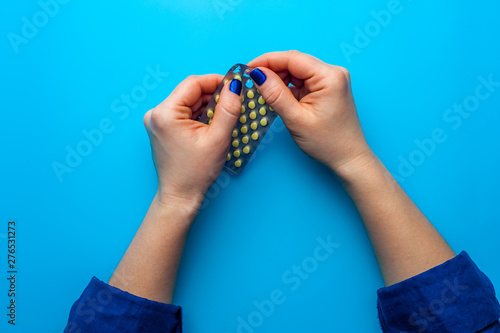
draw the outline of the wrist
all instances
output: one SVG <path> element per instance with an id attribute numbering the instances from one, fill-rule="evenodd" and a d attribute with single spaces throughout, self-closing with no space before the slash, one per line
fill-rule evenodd
<path id="1" fill-rule="evenodd" d="M 175 210 L 186 218 L 191 221 L 195 218 L 204 197 L 201 193 L 196 193 L 188 194 L 184 193 L 162 192 L 159 188 L 153 200 L 153 204 L 157 206 L 159 209 L 166 210 Z"/>
<path id="2" fill-rule="evenodd" d="M 343 183 L 349 184 L 355 182 L 359 179 L 363 179 L 366 175 L 371 173 L 380 167 L 380 162 L 377 157 L 371 149 L 368 147 L 347 161 L 339 165 L 333 166 L 329 165 L 330 169 L 338 176 Z"/>
<path id="3" fill-rule="evenodd" d="M 400 188 L 397 182 L 374 153 L 370 151 L 370 154 L 361 155 L 339 168 L 335 171 L 346 190 L 355 203 L 362 198 L 381 198 L 389 193 L 392 193 Z"/>

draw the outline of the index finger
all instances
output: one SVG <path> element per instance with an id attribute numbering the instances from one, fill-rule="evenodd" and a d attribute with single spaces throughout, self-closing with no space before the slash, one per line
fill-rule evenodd
<path id="1" fill-rule="evenodd" d="M 208 74 L 199 76 L 193 75 L 188 77 L 179 84 L 177 86 L 166 99 L 157 106 L 157 109 L 167 111 L 170 117 L 182 119 L 187 119 L 192 118 L 194 112 L 193 107 L 197 107 L 201 106 L 200 99 L 207 94 L 212 94 L 223 80 L 223 76 L 216 74 Z"/>
<path id="2" fill-rule="evenodd" d="M 177 86 L 172 92 L 167 99 L 171 102 L 174 102 L 175 106 L 186 107 L 191 107 L 201 98 L 203 94 L 210 94 L 214 92 L 222 81 L 223 76 L 218 74 L 208 74 L 199 76 L 193 75 L 188 77 Z"/>
<path id="3" fill-rule="evenodd" d="M 303 80 L 307 80 L 322 73 L 325 65 L 327 64 L 312 56 L 298 51 L 287 51 L 283 52 L 271 52 L 260 56 L 248 63 L 249 66 L 254 67 L 265 67 L 275 71 L 273 72 L 287 71 L 296 78 Z"/>

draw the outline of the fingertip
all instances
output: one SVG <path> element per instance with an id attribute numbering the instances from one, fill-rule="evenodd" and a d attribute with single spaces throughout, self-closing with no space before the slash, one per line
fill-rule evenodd
<path id="1" fill-rule="evenodd" d="M 231 113 L 235 113 L 231 111 L 237 110 L 239 113 L 241 106 L 241 100 L 240 96 L 242 89 L 242 82 L 236 79 L 232 79 L 232 80 L 224 84 L 223 88 L 221 91 L 220 98 L 216 106 L 217 107 L 224 109 Z"/>
<path id="2" fill-rule="evenodd" d="M 230 83 L 229 86 L 229 90 L 235 94 L 239 96 L 240 96 L 241 91 L 242 89 L 242 85 L 241 81 L 237 79 L 233 79 Z"/>
<path id="3" fill-rule="evenodd" d="M 259 86 L 260 86 L 266 82 L 267 78 L 266 74 L 264 73 L 262 69 L 258 68 L 256 68 L 250 72 L 250 76 L 255 83 Z"/>
<path id="4" fill-rule="evenodd" d="M 226 137 L 230 137 L 236 123 L 239 117 L 241 109 L 241 103 L 242 103 L 240 95 L 242 88 L 241 82 L 234 78 L 233 80 L 225 84 L 221 92 L 219 100 L 215 108 L 214 119 L 211 125 L 211 132 L 223 141 Z"/>
<path id="5" fill-rule="evenodd" d="M 272 70 L 264 67 L 258 67 L 250 72 L 250 76 L 257 86 L 265 101 L 274 109 L 275 109 L 280 116 L 285 119 L 294 112 L 298 107 L 298 102 L 281 77 Z"/>

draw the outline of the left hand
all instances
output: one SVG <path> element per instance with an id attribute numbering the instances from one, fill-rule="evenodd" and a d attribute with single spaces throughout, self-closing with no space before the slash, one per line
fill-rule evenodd
<path id="1" fill-rule="evenodd" d="M 200 76 L 190 76 L 178 85 L 168 97 L 159 105 L 145 114 L 144 123 L 151 142 L 153 158 L 158 176 L 158 187 L 157 198 L 162 204 L 181 201 L 193 203 L 199 207 L 207 190 L 220 173 L 225 162 L 229 147 L 232 132 L 240 115 L 241 105 L 241 83 L 232 82 L 225 85 L 221 92 L 219 100 L 215 109 L 213 121 L 209 126 L 196 120 L 201 113 L 222 80 L 224 76 L 212 74 Z"/>

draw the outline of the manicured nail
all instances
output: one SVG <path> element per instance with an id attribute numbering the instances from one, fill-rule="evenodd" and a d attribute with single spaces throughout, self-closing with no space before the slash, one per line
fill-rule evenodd
<path id="1" fill-rule="evenodd" d="M 230 84 L 229 89 L 234 93 L 239 96 L 242 88 L 242 84 L 240 80 L 234 79 L 230 82 Z"/>
<path id="2" fill-rule="evenodd" d="M 260 86 L 261 85 L 265 82 L 267 78 L 266 75 L 259 69 L 257 68 L 250 72 L 250 75 L 253 80 L 256 84 Z"/>

